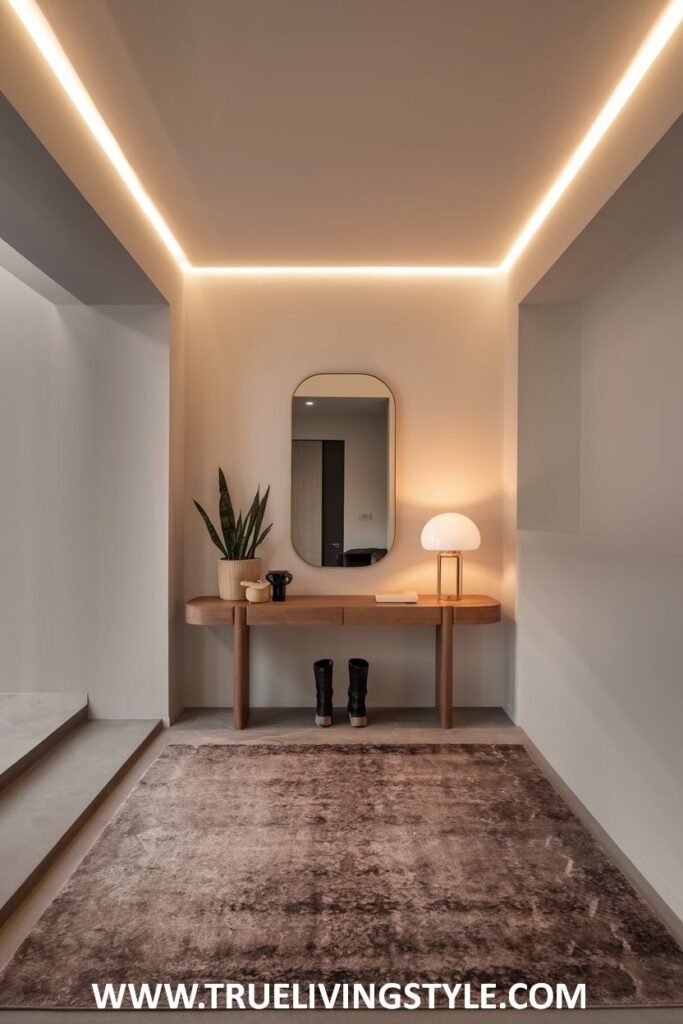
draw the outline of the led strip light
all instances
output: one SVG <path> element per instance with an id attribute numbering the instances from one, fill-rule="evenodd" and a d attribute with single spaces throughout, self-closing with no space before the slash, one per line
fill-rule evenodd
<path id="1" fill-rule="evenodd" d="M 536 234 L 683 21 L 683 0 L 671 0 L 650 32 L 606 103 L 555 181 L 536 208 L 500 264 L 492 267 L 460 266 L 224 266 L 193 266 L 188 260 L 180 244 L 136 174 L 78 76 L 36 0 L 7 0 L 121 178 L 132 196 L 182 270 L 190 274 L 241 277 L 375 277 L 379 278 L 402 277 L 449 278 L 507 273 Z"/>
<path id="2" fill-rule="evenodd" d="M 270 276 L 274 277 L 297 276 L 322 277 L 352 277 L 356 276 L 373 277 L 413 277 L 446 278 L 469 276 L 492 275 L 500 272 L 500 267 L 452 266 L 369 265 L 309 266 L 197 266 L 187 265 L 185 269 L 189 274 L 216 276 L 226 275 L 238 277 Z"/>

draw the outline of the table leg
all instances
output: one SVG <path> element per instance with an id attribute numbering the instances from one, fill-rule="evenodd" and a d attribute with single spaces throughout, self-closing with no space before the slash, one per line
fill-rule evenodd
<path id="1" fill-rule="evenodd" d="M 437 685 L 438 697 L 437 704 L 442 728 L 447 729 L 452 728 L 453 720 L 452 708 L 453 702 L 453 616 L 451 607 L 444 606 L 442 610 L 441 624 L 437 628 Z"/>
<path id="2" fill-rule="evenodd" d="M 435 707 L 438 715 L 440 715 L 441 704 L 440 697 L 441 656 L 441 637 L 442 629 L 441 625 L 437 625 L 435 629 Z"/>
<path id="3" fill-rule="evenodd" d="M 240 731 L 246 727 L 249 713 L 249 629 L 246 618 L 246 606 L 236 606 L 234 615 L 233 636 L 233 728 Z"/>

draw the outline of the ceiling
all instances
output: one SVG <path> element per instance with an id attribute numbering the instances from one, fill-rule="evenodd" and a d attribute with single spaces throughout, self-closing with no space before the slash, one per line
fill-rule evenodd
<path id="1" fill-rule="evenodd" d="M 337 397 L 319 396 L 314 399 L 295 395 L 293 399 L 293 414 L 300 416 L 373 416 L 384 417 L 388 416 L 389 402 L 388 398 L 366 397 Z"/>
<path id="2" fill-rule="evenodd" d="M 40 0 L 41 7 L 94 101 L 193 265 L 498 264 L 532 211 L 586 131 L 662 9 L 664 0 Z"/>

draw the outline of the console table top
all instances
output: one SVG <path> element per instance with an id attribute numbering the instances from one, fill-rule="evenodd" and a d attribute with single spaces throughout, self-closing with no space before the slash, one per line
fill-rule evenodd
<path id="1" fill-rule="evenodd" d="M 439 598 L 434 595 L 420 595 L 417 603 L 378 603 L 373 595 L 307 595 L 289 594 L 284 602 L 269 602 L 261 604 L 249 604 L 246 600 L 226 601 L 216 596 L 195 597 L 185 604 L 185 622 L 194 625 L 228 625 L 234 622 L 236 609 L 248 609 L 248 619 L 254 624 L 294 624 L 317 613 L 321 615 L 320 623 L 338 621 L 330 617 L 336 614 L 339 623 L 358 624 L 379 624 L 396 620 L 395 624 L 411 623 L 436 624 L 441 618 L 441 609 L 452 609 L 453 623 L 483 624 L 501 621 L 501 604 L 494 598 L 483 595 L 464 595 L 460 598 Z"/>

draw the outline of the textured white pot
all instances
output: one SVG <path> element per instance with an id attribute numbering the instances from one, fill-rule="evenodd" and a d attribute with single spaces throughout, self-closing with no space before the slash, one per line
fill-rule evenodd
<path id="1" fill-rule="evenodd" d="M 218 561 L 218 581 L 220 598 L 224 600 L 244 600 L 244 591 L 240 584 L 242 580 L 256 580 L 260 578 L 261 570 L 261 558 L 240 560 L 230 560 L 222 559 Z"/>

